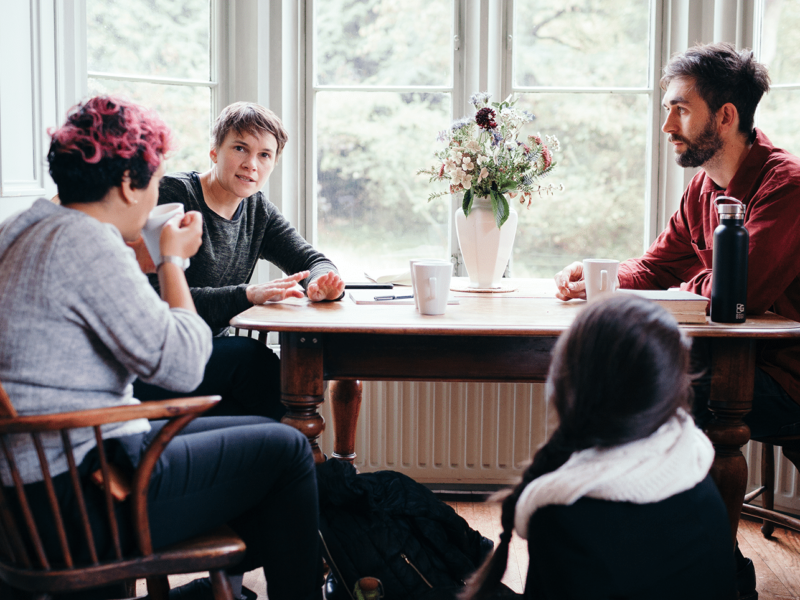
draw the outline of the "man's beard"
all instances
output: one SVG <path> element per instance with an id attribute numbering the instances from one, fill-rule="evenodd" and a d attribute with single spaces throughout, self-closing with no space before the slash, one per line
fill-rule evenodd
<path id="1" fill-rule="evenodd" d="M 669 141 L 679 141 L 684 143 L 686 147 L 685 151 L 676 155 L 675 160 L 678 165 L 685 168 L 701 167 L 713 158 L 723 146 L 723 142 L 717 131 L 713 114 L 709 119 L 703 131 L 695 139 L 691 140 L 681 136 L 675 135 L 669 135 Z"/>

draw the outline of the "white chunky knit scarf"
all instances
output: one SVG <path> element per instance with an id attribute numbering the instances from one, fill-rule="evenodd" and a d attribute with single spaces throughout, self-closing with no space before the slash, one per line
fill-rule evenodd
<path id="1" fill-rule="evenodd" d="M 705 435 L 694 423 L 690 415 L 682 409 L 649 437 L 623 445 L 605 449 L 592 448 L 576 452 L 559 468 L 534 480 L 526 486 L 516 505 L 515 529 L 522 538 L 527 537 L 529 519 L 538 508 L 548 505 L 571 505 L 582 497 L 639 504 L 655 503 L 690 489 L 704 479 L 710 469 L 714 456 L 713 446 Z"/>

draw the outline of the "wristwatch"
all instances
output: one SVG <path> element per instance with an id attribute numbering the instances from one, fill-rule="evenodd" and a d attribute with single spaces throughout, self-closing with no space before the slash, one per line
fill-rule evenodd
<path id="1" fill-rule="evenodd" d="M 161 261 L 158 266 L 159 267 L 165 263 L 172 263 L 180 267 L 184 271 L 187 269 L 190 263 L 190 258 L 184 258 L 172 255 L 166 255 L 161 257 Z"/>

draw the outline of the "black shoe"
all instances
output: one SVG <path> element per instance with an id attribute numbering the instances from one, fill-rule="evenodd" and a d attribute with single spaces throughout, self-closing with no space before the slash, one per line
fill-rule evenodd
<path id="1" fill-rule="evenodd" d="M 736 576 L 736 582 L 739 596 L 739 600 L 758 600 L 758 593 L 756 590 L 756 576 L 753 561 L 746 557 L 743 564 L 737 569 Z"/>
<path id="2" fill-rule="evenodd" d="M 207 577 L 193 580 L 186 584 L 170 590 L 169 595 L 169 600 L 213 600 L 213 594 L 210 579 Z"/>
<path id="3" fill-rule="evenodd" d="M 213 593 L 210 579 L 206 577 L 193 580 L 186 584 L 170 590 L 169 595 L 169 600 L 213 600 Z M 257 594 L 243 585 L 239 598 L 233 597 L 237 600 L 257 600 Z"/>

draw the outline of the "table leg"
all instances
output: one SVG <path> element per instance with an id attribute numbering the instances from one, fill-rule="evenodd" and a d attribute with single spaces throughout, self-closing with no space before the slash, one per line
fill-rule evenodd
<path id="1" fill-rule="evenodd" d="M 333 424 L 334 446 L 333 457 L 342 460 L 353 463 L 356 457 L 355 446 L 356 429 L 362 400 L 362 385 L 360 381 L 354 380 L 336 380 L 330 382 L 330 393 Z"/>
<path id="2" fill-rule="evenodd" d="M 321 336 L 311 333 L 294 333 L 282 332 L 280 336 L 281 352 L 281 401 L 288 409 L 281 421 L 298 429 L 308 437 L 316 463 L 324 462 L 324 458 L 317 441 L 325 426 L 324 420 L 317 410 L 324 398 L 323 363 L 323 352 Z"/>
<path id="3" fill-rule="evenodd" d="M 754 384 L 755 364 L 755 349 L 752 340 L 729 338 L 714 338 L 712 346 L 712 364 L 709 408 L 715 418 L 705 430 L 715 448 L 715 459 L 710 473 L 717 485 L 727 509 L 734 543 L 735 543 L 747 479 L 747 464 L 740 448 L 749 441 L 750 434 L 749 427 L 741 420 L 751 409 Z"/>

